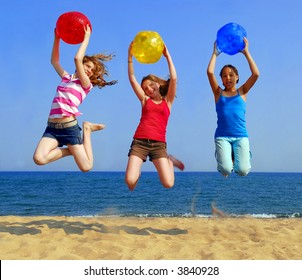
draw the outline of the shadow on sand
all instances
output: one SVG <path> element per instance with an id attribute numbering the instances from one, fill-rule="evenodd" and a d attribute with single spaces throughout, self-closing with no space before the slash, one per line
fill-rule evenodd
<path id="1" fill-rule="evenodd" d="M 187 234 L 189 231 L 175 228 L 164 230 L 151 227 L 140 228 L 133 226 L 121 225 L 123 226 L 107 226 L 103 224 L 99 223 L 88 223 L 88 224 L 80 222 L 59 221 L 52 219 L 47 219 L 43 220 L 39 220 L 25 223 L 19 222 L 10 223 L 8 222 L 0 222 L 0 232 L 6 232 L 15 235 L 22 235 L 27 234 L 34 235 L 42 233 L 42 228 L 46 226 L 50 229 L 63 229 L 66 234 L 74 234 L 83 235 L 85 230 L 97 232 L 102 233 L 112 233 L 119 234 L 121 230 L 129 234 L 142 235 L 159 234 L 170 235 L 174 235 Z"/>

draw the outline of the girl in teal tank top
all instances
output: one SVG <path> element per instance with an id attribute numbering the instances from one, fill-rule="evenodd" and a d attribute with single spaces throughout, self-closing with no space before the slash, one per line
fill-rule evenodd
<path id="1" fill-rule="evenodd" d="M 250 152 L 248 135 L 246 127 L 246 122 L 245 115 L 247 94 L 259 77 L 259 70 L 249 51 L 249 41 L 244 37 L 245 47 L 241 52 L 245 57 L 251 70 L 251 74 L 247 81 L 237 89 L 236 86 L 239 81 L 239 75 L 237 69 L 232 65 L 226 65 L 220 70 L 220 75 L 224 88 L 220 87 L 214 74 L 217 58 L 219 53 L 216 47 L 216 41 L 214 44 L 214 48 L 207 70 L 207 75 L 215 100 L 217 116 L 217 128 L 215 134 L 215 143 L 216 151 L 217 169 L 223 176 L 227 177 L 233 170 L 240 176 L 246 176 L 249 172 L 251 168 L 250 159 Z"/>

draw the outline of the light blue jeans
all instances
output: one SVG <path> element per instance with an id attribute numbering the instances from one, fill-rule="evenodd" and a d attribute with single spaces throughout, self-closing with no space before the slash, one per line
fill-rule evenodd
<path id="1" fill-rule="evenodd" d="M 215 140 L 216 154 L 215 152 L 217 163 L 217 169 L 222 175 L 227 176 L 234 170 L 239 176 L 246 176 L 250 172 L 251 168 L 251 154 L 249 144 L 249 139 L 246 137 L 235 138 L 233 137 L 216 137 Z"/>

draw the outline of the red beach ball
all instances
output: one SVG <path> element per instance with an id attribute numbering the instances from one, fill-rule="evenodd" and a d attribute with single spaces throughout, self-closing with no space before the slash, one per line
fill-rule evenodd
<path id="1" fill-rule="evenodd" d="M 68 12 L 61 15 L 60 16 L 57 21 L 56 26 L 56 31 L 58 35 L 65 43 L 70 44 L 77 44 L 81 43 L 84 39 L 85 32 L 84 27 L 88 25 L 89 25 L 92 31 L 92 26 L 88 18 L 83 14 L 79 12 L 73 11 L 72 12 Z"/>

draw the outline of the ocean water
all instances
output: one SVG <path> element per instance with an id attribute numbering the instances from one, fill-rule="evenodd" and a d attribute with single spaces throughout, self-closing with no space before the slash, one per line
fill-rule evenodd
<path id="1" fill-rule="evenodd" d="M 143 172 L 136 189 L 131 193 L 124 182 L 124 172 L 91 172 L 87 173 L 75 172 L 0 172 L 0 216 L 9 215 L 32 216 L 42 215 L 53 216 L 102 216 L 106 215 L 127 216 L 149 216 L 153 217 L 160 216 L 181 216 L 185 217 L 198 216 L 204 217 L 211 216 L 211 203 L 215 203 L 216 207 L 228 215 L 237 217 L 249 215 L 261 218 L 275 218 L 279 217 L 302 218 L 302 173 L 251 173 L 245 177 L 240 177 L 235 174 L 226 179 L 217 172 L 175 172 L 175 186 L 171 189 L 163 189 L 156 172 Z"/>

